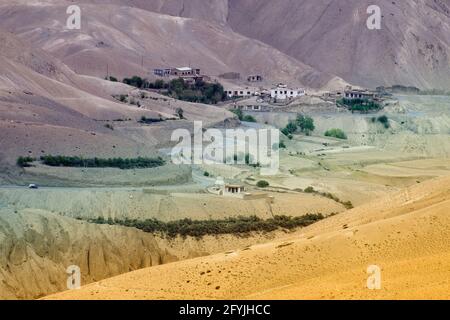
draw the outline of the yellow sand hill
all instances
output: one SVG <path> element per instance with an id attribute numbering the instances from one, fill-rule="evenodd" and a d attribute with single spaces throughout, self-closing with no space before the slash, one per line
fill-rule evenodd
<path id="1" fill-rule="evenodd" d="M 450 176 L 415 185 L 403 191 L 323 221 L 298 232 L 281 241 L 201 258 L 144 269 L 89 285 L 79 290 L 61 293 L 47 298 L 54 299 L 213 299 L 416 299 L 450 299 Z M 381 268 L 381 290 L 371 290 L 367 289 L 367 267 L 375 264 Z"/>

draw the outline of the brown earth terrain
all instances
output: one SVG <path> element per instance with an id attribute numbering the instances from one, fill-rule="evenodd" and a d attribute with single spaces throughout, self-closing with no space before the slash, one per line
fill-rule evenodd
<path id="1" fill-rule="evenodd" d="M 449 299 L 449 233 L 450 179 L 445 177 L 420 184 L 318 223 L 297 234 L 275 242 L 220 254 L 141 270 L 85 286 L 81 290 L 69 291 L 48 297 L 48 299 L 188 299 L 342 299 Z M 368 276 L 367 269 L 371 264 L 381 267 L 382 283 L 381 290 L 369 290 L 366 284 Z"/>

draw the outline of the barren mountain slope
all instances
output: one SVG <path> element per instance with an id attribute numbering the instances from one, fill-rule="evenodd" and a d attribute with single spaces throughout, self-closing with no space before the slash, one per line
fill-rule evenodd
<path id="1" fill-rule="evenodd" d="M 60 59 L 78 73 L 104 77 L 107 73 L 119 77 L 137 74 L 147 76 L 156 67 L 187 65 L 198 66 L 207 74 L 216 75 L 232 71 L 240 72 L 244 76 L 251 73 L 262 74 L 273 81 L 287 81 L 313 87 L 322 87 L 340 81 L 336 77 L 327 73 L 319 72 L 267 45 L 233 32 L 229 27 L 201 20 L 176 17 L 124 6 L 92 4 L 81 4 L 82 22 L 81 30 L 67 30 L 65 25 L 67 17 L 66 8 L 71 2 L 40 1 L 40 6 L 25 4 L 17 5 L 5 4 L 0 7 L 0 26 L 12 32 L 36 46 L 42 48 Z"/>
<path id="2" fill-rule="evenodd" d="M 394 1 L 383 0 L 375 2 L 367 0 L 281 0 L 276 2 L 265 0 L 229 0 L 230 8 L 228 23 L 238 32 L 263 41 L 300 60 L 318 69 L 333 73 L 350 82 L 371 87 L 397 84 L 412 85 L 424 88 L 450 88 L 450 2 L 440 0 Z M 382 30 L 369 30 L 365 24 L 369 16 L 366 12 L 368 6 L 375 4 L 380 5 L 382 16 Z"/>
<path id="3" fill-rule="evenodd" d="M 209 2 L 208 6 L 200 6 L 202 10 L 193 10 L 197 5 L 196 1 L 174 0 L 151 1 L 152 5 L 139 1 L 125 1 L 115 0 L 116 3 L 126 3 L 146 9 L 174 15 L 207 19 L 214 19 L 220 23 L 229 25 L 234 31 L 264 42 L 295 58 L 320 70 L 335 74 L 347 81 L 355 84 L 372 87 L 383 85 L 403 84 L 427 88 L 439 88 L 448 89 L 450 85 L 450 1 L 440 0 L 395 1 L 344 0 L 226 0 Z M 382 30 L 370 31 L 366 26 L 368 5 L 380 5 L 382 17 Z M 111 0 L 97 0 L 104 2 Z"/>
<path id="4" fill-rule="evenodd" d="M 172 117 L 178 107 L 183 108 L 185 117 L 192 120 L 203 120 L 206 126 L 223 121 L 233 115 L 222 109 L 212 106 L 186 103 L 155 95 L 143 102 L 140 109 L 135 105 L 120 103 L 113 98 L 113 94 L 130 94 L 134 96 L 141 96 L 134 88 L 124 85 L 86 76 L 77 75 L 65 65 L 39 48 L 33 48 L 12 34 L 0 30 L 0 113 L 0 161 L 14 163 L 18 156 L 50 154 L 64 154 L 92 156 L 115 156 L 130 157 L 154 154 L 156 144 L 163 144 L 170 139 L 170 132 L 176 128 L 189 125 L 187 121 L 151 126 L 142 126 L 137 122 L 143 115 L 150 118 Z M 117 123 L 115 130 L 105 127 L 106 122 L 119 119 L 128 121 Z"/>
<path id="5" fill-rule="evenodd" d="M 141 270 L 86 286 L 78 291 L 65 292 L 48 298 L 53 299 L 139 299 L 172 298 L 188 299 L 195 298 L 261 298 L 300 299 L 320 298 L 335 299 L 346 298 L 350 299 L 371 298 L 392 299 L 449 298 L 450 285 L 448 264 L 450 260 L 450 217 L 447 212 L 450 205 L 450 178 L 446 177 L 413 186 L 401 192 L 372 203 L 322 221 L 284 240 L 217 255 Z M 382 290 L 367 290 L 367 270 L 372 264 L 381 267 Z"/>

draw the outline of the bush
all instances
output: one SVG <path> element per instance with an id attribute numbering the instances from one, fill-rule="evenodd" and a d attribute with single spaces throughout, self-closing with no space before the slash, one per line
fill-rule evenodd
<path id="1" fill-rule="evenodd" d="M 346 140 L 347 138 L 347 136 L 343 130 L 339 129 L 331 129 L 325 132 L 325 136 L 330 137 L 339 138 L 337 139 L 342 139 Z"/>
<path id="2" fill-rule="evenodd" d="M 315 130 L 314 120 L 310 117 L 301 115 L 298 115 L 296 121 L 297 125 L 300 129 L 301 131 L 302 132 L 308 135 L 313 131 Z"/>
<path id="3" fill-rule="evenodd" d="M 241 109 L 233 109 L 231 112 L 235 114 L 238 118 L 241 122 L 242 121 L 244 117 L 243 113 Z"/>
<path id="4" fill-rule="evenodd" d="M 118 82 L 118 79 L 115 77 L 111 76 L 108 78 L 107 76 L 106 80 L 108 80 L 112 82 Z"/>
<path id="5" fill-rule="evenodd" d="M 113 125 L 112 125 L 108 123 L 109 124 L 105 124 L 105 128 L 107 128 L 111 130 L 115 130 L 114 129 Z"/>
<path id="6" fill-rule="evenodd" d="M 188 236 L 200 238 L 207 235 L 220 235 L 224 234 L 243 235 L 247 235 L 251 232 L 269 232 L 281 229 L 286 229 L 291 230 L 300 227 L 305 227 L 325 218 L 322 214 L 309 214 L 297 217 L 283 216 L 275 216 L 270 219 L 264 220 L 255 216 L 245 217 L 230 218 L 223 220 L 196 220 L 186 219 L 168 222 L 163 222 L 155 219 L 151 219 L 142 221 L 136 220 L 116 220 L 100 218 L 88 220 L 89 222 L 99 224 L 112 224 L 136 228 L 148 233 L 161 233 L 173 238 L 177 236 L 187 237 Z"/>
<path id="7" fill-rule="evenodd" d="M 204 174 L 205 177 L 209 177 L 210 176 L 209 172 L 205 171 Z"/>
<path id="8" fill-rule="evenodd" d="M 269 182 L 268 182 L 264 180 L 261 180 L 257 182 L 257 187 L 262 188 L 266 188 L 270 186 Z"/>
<path id="9" fill-rule="evenodd" d="M 378 117 L 377 120 L 379 122 L 387 129 L 391 126 L 390 125 L 388 117 L 385 115 Z"/>
<path id="10" fill-rule="evenodd" d="M 249 115 L 245 115 L 242 120 L 242 121 L 246 122 L 250 122 L 255 123 L 257 122 L 255 118 L 253 116 Z"/>
<path id="11" fill-rule="evenodd" d="M 46 156 L 42 156 L 41 159 L 42 163 L 49 166 L 57 167 L 61 166 L 64 167 L 75 167 L 98 168 L 108 168 L 131 169 L 152 168 L 162 166 L 166 163 L 162 158 L 145 158 L 141 157 L 128 159 L 118 158 L 103 159 L 99 158 L 85 158 L 79 157 L 57 156 L 48 155 Z"/>
<path id="12" fill-rule="evenodd" d="M 179 107 L 179 108 L 176 109 L 176 114 L 179 118 L 180 119 L 184 119 L 184 111 L 183 109 Z"/>
<path id="13" fill-rule="evenodd" d="M 34 162 L 37 159 L 27 156 L 29 157 L 22 157 L 22 156 L 17 159 L 17 164 L 18 166 L 23 168 L 26 167 L 30 167 L 31 165 L 30 163 Z"/>
<path id="14" fill-rule="evenodd" d="M 131 86 L 133 86 L 137 88 L 142 88 L 144 84 L 144 79 L 138 76 L 134 76 L 131 78 L 125 78 L 123 79 L 123 83 L 127 84 Z"/>
<path id="15" fill-rule="evenodd" d="M 304 191 L 306 193 L 314 193 L 316 192 L 314 188 L 311 186 L 307 187 Z"/>
<path id="16" fill-rule="evenodd" d="M 367 113 L 373 111 L 377 111 L 382 109 L 382 106 L 378 103 L 372 100 L 366 99 L 350 99 L 344 98 L 342 99 L 337 101 L 338 106 L 339 105 L 343 105 L 353 112 L 356 111 L 364 113 Z"/>

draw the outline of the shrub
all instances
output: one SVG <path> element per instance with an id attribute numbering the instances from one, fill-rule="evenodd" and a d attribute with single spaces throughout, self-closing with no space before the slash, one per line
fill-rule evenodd
<path id="1" fill-rule="evenodd" d="M 339 138 L 337 139 L 342 139 L 346 140 L 347 138 L 347 136 L 343 130 L 339 129 L 331 129 L 325 132 L 325 136 L 330 137 Z"/>
<path id="2" fill-rule="evenodd" d="M 307 187 L 304 191 L 306 193 L 314 193 L 315 191 L 315 189 L 311 186 Z"/>
<path id="3" fill-rule="evenodd" d="M 179 118 L 180 119 L 184 119 L 184 111 L 183 109 L 179 107 L 179 108 L 176 109 L 176 113 Z"/>
<path id="4" fill-rule="evenodd" d="M 148 233 L 161 233 L 166 235 L 171 238 L 178 236 L 186 237 L 188 236 L 200 238 L 207 235 L 219 235 L 224 234 L 243 235 L 247 235 L 252 232 L 269 232 L 281 229 L 286 229 L 291 230 L 300 227 L 305 227 L 325 218 L 322 214 L 309 214 L 297 217 L 283 216 L 275 216 L 270 219 L 264 220 L 255 216 L 230 218 L 223 220 L 196 220 L 186 219 L 168 222 L 163 222 L 155 219 L 151 219 L 142 221 L 126 219 L 127 220 L 112 220 L 110 217 L 107 221 L 103 217 L 87 220 L 91 223 L 102 224 L 112 224 L 136 228 Z"/>
<path id="5" fill-rule="evenodd" d="M 268 182 L 264 180 L 261 180 L 257 182 L 257 187 L 262 188 L 266 188 L 270 186 L 269 182 Z"/>
<path id="6" fill-rule="evenodd" d="M 385 115 L 378 117 L 377 120 L 379 122 L 387 129 L 391 126 L 390 125 L 388 117 Z"/>
<path id="7" fill-rule="evenodd" d="M 111 130 L 114 130 L 114 128 L 111 124 L 107 123 L 109 124 L 105 124 L 105 127 Z"/>
<path id="8" fill-rule="evenodd" d="M 29 157 L 22 157 L 22 156 L 17 159 L 17 164 L 18 166 L 23 168 L 26 167 L 30 167 L 31 165 L 30 163 L 34 162 L 37 159 L 27 156 Z"/>
<path id="9" fill-rule="evenodd" d="M 209 172 L 205 171 L 204 174 L 205 177 L 209 177 L 210 176 Z"/>
<path id="10" fill-rule="evenodd" d="M 235 114 L 238 118 L 241 122 L 242 121 L 244 117 L 243 113 L 241 109 L 233 109 L 231 112 Z"/>
<path id="11" fill-rule="evenodd" d="M 382 109 L 382 106 L 378 103 L 372 100 L 368 99 L 350 99 L 344 98 L 342 99 L 337 101 L 338 106 L 339 105 L 343 105 L 353 112 L 356 111 L 364 113 L 367 113 L 372 111 L 376 111 Z"/>
<path id="12" fill-rule="evenodd" d="M 144 84 L 144 80 L 140 77 L 138 76 L 134 76 L 131 78 L 125 78 L 123 79 L 123 83 L 127 84 L 131 86 L 133 86 L 137 88 L 142 88 Z"/>
<path id="13" fill-rule="evenodd" d="M 301 115 L 298 115 L 296 121 L 297 126 L 300 128 L 301 132 L 302 132 L 308 135 L 313 131 L 315 130 L 314 120 L 310 117 Z"/>
<path id="14" fill-rule="evenodd" d="M 152 168 L 162 166 L 166 163 L 161 157 L 155 158 L 145 158 L 141 157 L 128 159 L 118 158 L 100 159 L 102 158 L 89 158 L 75 157 L 46 155 L 41 157 L 42 163 L 49 166 L 58 167 L 60 166 L 65 167 L 76 167 L 99 168 L 108 168 L 131 169 Z"/>
<path id="15" fill-rule="evenodd" d="M 250 122 L 255 123 L 257 122 L 255 118 L 253 116 L 249 115 L 246 115 L 244 116 L 242 121 L 246 122 Z"/>

